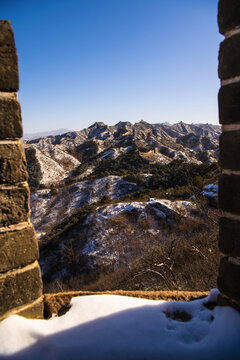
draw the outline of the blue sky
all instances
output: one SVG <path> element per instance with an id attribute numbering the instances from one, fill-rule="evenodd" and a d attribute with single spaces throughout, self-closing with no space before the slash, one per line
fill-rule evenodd
<path id="1" fill-rule="evenodd" d="M 217 27 L 217 0 L 35 0 L 1 0 L 0 5 L 1 18 L 11 20 L 14 31 L 19 60 L 20 82 L 19 100 L 21 101 L 24 129 L 25 133 L 63 128 L 79 130 L 90 125 L 96 121 L 102 121 L 110 125 L 123 121 L 137 122 L 142 119 L 151 123 L 163 122 L 218 123 L 217 95 L 219 84 L 217 73 L 217 60 L 219 44 L 222 39 Z"/>

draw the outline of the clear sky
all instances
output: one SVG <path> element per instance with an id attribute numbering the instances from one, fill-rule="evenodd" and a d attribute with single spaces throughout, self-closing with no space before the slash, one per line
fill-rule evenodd
<path id="1" fill-rule="evenodd" d="M 217 61 L 219 44 L 222 39 L 217 27 L 217 0 L 26 0 L 0 0 L 0 17 L 11 21 L 14 30 L 19 60 L 20 82 L 19 100 L 21 101 L 24 129 L 25 133 L 65 128 L 79 130 L 90 125 L 96 121 L 102 121 L 110 125 L 123 121 L 137 122 L 142 119 L 151 123 L 165 122 L 218 123 L 217 95 L 219 84 L 217 73 Z"/>

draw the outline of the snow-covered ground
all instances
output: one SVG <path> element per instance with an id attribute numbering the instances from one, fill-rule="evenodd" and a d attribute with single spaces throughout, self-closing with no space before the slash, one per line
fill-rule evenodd
<path id="1" fill-rule="evenodd" d="M 145 202 L 122 202 L 97 208 L 95 212 L 91 213 L 86 219 L 85 224 L 85 233 L 88 239 L 85 246 L 82 251 L 82 254 L 88 255 L 89 262 L 93 264 L 111 264 L 116 263 L 116 267 L 126 262 L 125 256 L 129 256 L 132 260 L 138 253 L 137 249 L 143 248 L 148 245 L 148 249 L 156 245 L 156 243 L 167 241 L 167 235 L 162 234 L 162 227 L 158 221 L 164 221 L 164 223 L 173 222 L 174 216 L 179 213 L 182 216 L 190 218 L 192 209 L 195 205 L 187 201 L 173 201 L 162 199 L 152 199 Z M 145 229 L 140 227 L 145 222 L 149 223 Z M 131 223 L 131 217 L 136 219 L 133 225 Z M 170 236 L 170 232 L 167 234 Z"/>
<path id="2" fill-rule="evenodd" d="M 158 359 L 165 360 L 177 359 L 192 360 L 214 360 L 236 360 L 240 358 L 240 314 L 235 310 L 229 307 L 215 307 L 212 311 L 203 304 L 216 301 L 218 290 L 212 290 L 207 298 L 190 302 L 170 302 L 149 300 L 111 295 L 100 295 L 72 298 L 70 310 L 61 317 L 53 317 L 49 320 L 33 320 L 15 316 L 10 317 L 0 323 L 0 359 L 44 360 L 51 359 L 112 360 Z"/>
<path id="3" fill-rule="evenodd" d="M 107 195 L 111 198 L 114 199 L 118 198 L 127 193 L 138 190 L 137 184 L 127 181 L 118 176 L 114 176 L 110 175 L 102 178 L 79 182 L 62 189 L 57 190 L 57 194 L 51 196 L 51 189 L 43 189 L 31 194 L 31 220 L 36 230 L 39 239 L 43 234 L 44 236 L 46 230 L 53 225 L 60 222 L 66 217 L 70 215 L 86 204 L 91 204 L 100 200 L 103 196 Z M 135 209 L 144 211 L 145 207 L 149 204 L 157 203 L 155 210 L 160 217 L 160 211 L 156 210 L 158 206 L 162 212 L 163 218 L 165 212 L 182 212 L 185 216 L 189 216 L 194 204 L 187 201 L 172 201 L 163 199 L 161 200 L 152 199 L 148 202 L 137 202 L 121 203 L 107 206 L 103 214 L 106 218 L 106 212 L 108 217 L 115 216 L 121 212 Z"/>
<path id="4" fill-rule="evenodd" d="M 51 189 L 45 189 L 39 190 L 32 194 L 31 195 L 31 220 L 37 232 L 38 238 L 45 233 L 46 229 L 59 222 L 86 204 L 91 204 L 100 200 L 105 194 L 113 198 L 117 198 L 127 193 L 137 189 L 136 184 L 128 181 L 123 180 L 121 176 L 111 176 L 113 175 L 89 181 L 82 181 L 57 190 L 57 194 L 51 196 Z"/>

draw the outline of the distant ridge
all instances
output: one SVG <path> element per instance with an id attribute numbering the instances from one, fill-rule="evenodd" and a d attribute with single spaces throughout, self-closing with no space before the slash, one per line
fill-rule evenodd
<path id="1" fill-rule="evenodd" d="M 37 139 L 42 137 L 53 136 L 60 135 L 68 132 L 71 131 L 71 130 L 63 128 L 60 129 L 47 131 L 43 132 L 31 133 L 27 133 L 23 135 L 23 139 L 26 140 L 30 140 Z"/>
<path id="2" fill-rule="evenodd" d="M 77 174 L 81 177 L 88 176 L 104 159 L 113 160 L 134 148 L 140 158 L 152 163 L 158 163 L 165 164 L 177 159 L 188 162 L 199 164 L 216 162 L 218 158 L 218 139 L 221 133 L 221 127 L 218 125 L 202 124 L 197 125 L 180 122 L 175 124 L 169 125 L 165 123 L 157 124 L 151 124 L 142 120 L 134 124 L 127 122 L 120 122 L 115 125 L 110 126 L 102 122 L 96 122 L 87 128 L 77 131 L 68 131 L 65 129 L 56 130 L 63 134 L 53 135 L 54 132 L 49 132 L 47 137 L 42 135 L 43 133 L 34 134 L 35 138 L 27 139 L 24 142 L 30 176 L 31 186 L 36 179 L 38 185 L 48 186 L 73 177 Z"/>

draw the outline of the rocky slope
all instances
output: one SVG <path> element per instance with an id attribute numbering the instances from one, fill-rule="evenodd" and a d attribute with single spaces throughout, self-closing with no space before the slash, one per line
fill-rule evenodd
<path id="1" fill-rule="evenodd" d="M 95 158 L 95 163 L 86 165 L 85 171 L 79 171 L 85 176 L 91 173 L 97 162 L 101 162 L 104 159 L 114 159 L 127 150 L 129 146 L 134 145 L 138 150 L 141 156 L 152 162 L 167 163 L 174 159 L 178 159 L 190 162 L 199 163 L 210 163 L 217 160 L 218 152 L 218 138 L 220 134 L 220 126 L 207 124 L 185 124 L 181 122 L 173 125 L 159 124 L 150 124 L 144 121 L 138 123 L 120 122 L 112 127 L 98 122 L 87 128 L 80 131 L 69 132 L 61 135 L 51 136 L 25 141 L 25 148 L 30 172 L 32 172 L 30 180 L 32 187 L 41 184 L 47 186 L 64 180 L 74 175 L 73 170 L 79 168 L 89 160 Z"/>
<path id="2" fill-rule="evenodd" d="M 150 290 L 162 288 L 166 289 L 187 288 L 194 290 L 196 277 L 186 285 L 186 278 L 191 278 L 188 266 L 184 271 L 186 254 L 195 264 L 195 271 L 203 258 L 207 268 L 216 267 L 217 251 L 211 242 L 216 230 L 208 221 L 209 213 L 215 213 L 216 204 L 217 186 L 213 184 L 217 177 L 218 168 L 216 162 L 218 151 L 219 126 L 179 124 L 172 125 L 162 124 L 149 124 L 143 121 L 133 125 L 127 122 L 113 126 L 97 123 L 84 130 L 29 141 L 25 143 L 30 183 L 32 187 L 31 203 L 32 219 L 40 244 L 40 259 L 44 283 L 48 287 L 60 282 L 71 289 L 79 289 L 83 287 L 102 289 L 118 287 Z M 214 277 L 207 282 L 215 287 Z M 202 290 L 209 287 L 203 280 Z M 206 247 L 206 237 L 209 242 Z"/>

